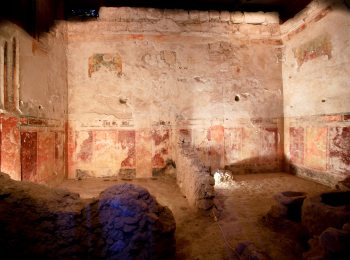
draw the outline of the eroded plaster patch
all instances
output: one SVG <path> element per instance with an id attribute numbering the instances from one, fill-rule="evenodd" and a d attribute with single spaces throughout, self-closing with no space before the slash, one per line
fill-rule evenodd
<path id="1" fill-rule="evenodd" d="M 299 69 L 301 67 L 303 63 L 321 56 L 327 56 L 329 60 L 330 59 L 332 58 L 332 45 L 330 37 L 328 34 L 324 34 L 317 37 L 313 39 L 294 49 L 293 50 L 295 59 L 296 58 Z"/>
<path id="2" fill-rule="evenodd" d="M 97 72 L 103 68 L 111 72 L 116 72 L 118 76 L 121 76 L 122 72 L 122 60 L 119 54 L 114 53 L 114 54 L 109 53 L 105 53 L 103 54 L 93 54 L 93 55 L 89 57 L 89 68 L 88 73 L 90 78 L 91 77 L 93 73 Z"/>

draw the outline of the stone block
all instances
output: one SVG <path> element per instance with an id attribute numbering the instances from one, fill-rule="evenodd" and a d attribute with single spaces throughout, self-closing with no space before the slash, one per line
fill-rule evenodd
<path id="1" fill-rule="evenodd" d="M 115 12 L 113 14 L 113 18 L 114 16 L 116 20 L 127 21 L 131 20 L 132 19 L 132 15 L 133 9 L 129 7 L 117 7 L 119 8 L 115 8 Z"/>
<path id="2" fill-rule="evenodd" d="M 221 12 L 212 10 L 210 11 L 209 12 L 209 21 L 212 22 L 219 22 L 220 20 L 220 13 Z"/>
<path id="3" fill-rule="evenodd" d="M 237 24 L 244 23 L 244 14 L 241 12 L 232 12 L 231 15 L 231 22 Z"/>
<path id="4" fill-rule="evenodd" d="M 259 35 L 260 33 L 260 27 L 259 25 L 249 24 L 241 24 L 239 27 L 239 32 L 243 34 L 250 35 Z"/>
<path id="5" fill-rule="evenodd" d="M 200 23 L 201 22 L 208 22 L 209 20 L 209 12 L 207 11 L 200 11 L 199 16 Z"/>
<path id="6" fill-rule="evenodd" d="M 278 24 L 280 23 L 279 14 L 276 12 L 269 12 L 265 13 L 265 22 L 268 24 Z"/>
<path id="7" fill-rule="evenodd" d="M 192 22 L 199 22 L 200 20 L 200 11 L 195 10 L 191 10 L 189 13 L 189 17 Z"/>
<path id="8" fill-rule="evenodd" d="M 231 17 L 230 12 L 226 11 L 221 11 L 220 14 L 220 20 L 223 22 L 229 22 L 231 21 Z"/>
<path id="9" fill-rule="evenodd" d="M 261 24 L 265 23 L 265 13 L 263 12 L 245 12 L 244 15 L 244 22 L 248 24 Z"/>
<path id="10" fill-rule="evenodd" d="M 164 13 L 164 17 L 170 19 L 171 19 L 177 22 L 184 22 L 189 20 L 189 12 L 186 10 L 176 9 L 174 10 L 166 10 Z"/>
<path id="11" fill-rule="evenodd" d="M 146 18 L 152 20 L 158 20 L 163 18 L 164 12 L 163 10 L 151 8 L 149 8 L 145 10 L 146 12 Z"/>
<path id="12" fill-rule="evenodd" d="M 269 209 L 268 215 L 273 218 L 285 218 L 287 216 L 287 212 L 288 210 L 286 206 L 280 205 L 273 205 L 270 210 Z"/>
<path id="13" fill-rule="evenodd" d="M 348 249 L 350 242 L 350 233 L 345 231 L 330 227 L 325 230 L 319 237 L 320 245 L 328 251 L 333 252 L 342 252 L 346 250 L 350 250 Z"/>

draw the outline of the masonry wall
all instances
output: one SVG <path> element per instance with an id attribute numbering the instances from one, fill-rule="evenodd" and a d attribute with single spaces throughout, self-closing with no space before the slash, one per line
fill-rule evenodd
<path id="1" fill-rule="evenodd" d="M 66 28 L 64 23 L 57 23 L 50 31 L 34 38 L 13 23 L 2 21 L 0 25 L 0 93 L 1 155 L 0 159 L 1 171 L 7 173 L 15 180 L 26 180 L 49 184 L 59 182 L 65 177 L 65 126 L 67 111 L 66 41 Z"/>
<path id="2" fill-rule="evenodd" d="M 226 167 L 237 173 L 277 171 L 282 169 L 283 129 L 281 54 L 282 43 L 279 37 L 279 20 L 275 14 L 250 13 L 208 12 L 130 8 L 100 8 L 100 16 L 97 20 L 85 22 L 68 22 L 68 59 L 69 105 L 68 157 L 69 177 L 86 176 L 120 176 L 124 178 L 151 177 L 153 171 L 164 167 L 168 159 L 177 160 L 183 155 L 178 142 L 185 143 L 195 151 L 202 162 L 213 170 Z"/>
<path id="3" fill-rule="evenodd" d="M 350 105 L 349 100 L 350 48 L 349 44 L 350 36 L 350 10 L 342 4 L 337 4 L 337 1 L 314 1 L 298 16 L 284 24 L 281 29 L 285 49 L 283 69 L 285 129 L 285 154 L 289 164 L 289 171 L 328 185 L 335 185 L 349 176 L 350 170 Z"/>

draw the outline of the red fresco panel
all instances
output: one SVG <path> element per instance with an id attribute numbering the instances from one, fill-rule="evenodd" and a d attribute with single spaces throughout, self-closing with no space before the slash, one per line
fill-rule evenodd
<path id="1" fill-rule="evenodd" d="M 178 139 L 179 144 L 180 144 L 184 146 L 190 146 L 192 142 L 192 136 L 191 129 L 179 129 L 179 141 Z"/>
<path id="2" fill-rule="evenodd" d="M 241 159 L 242 145 L 242 128 L 226 128 L 225 131 L 225 165 L 233 164 L 233 163 L 237 162 Z"/>
<path id="3" fill-rule="evenodd" d="M 204 128 L 194 128 L 196 129 L 192 129 L 192 147 L 196 153 L 198 157 L 198 158 L 206 167 L 210 167 L 210 141 L 208 141 L 208 130 Z"/>
<path id="4" fill-rule="evenodd" d="M 38 181 L 40 181 L 47 180 L 54 177 L 55 175 L 55 133 L 53 132 L 38 132 L 38 138 L 37 143 L 38 147 L 37 152 L 37 169 Z"/>
<path id="5" fill-rule="evenodd" d="M 169 140 L 170 136 L 169 133 L 169 129 L 160 129 L 156 130 L 153 130 L 152 133 L 153 146 L 152 167 L 155 168 L 161 168 L 165 167 L 165 163 L 169 152 Z"/>
<path id="6" fill-rule="evenodd" d="M 291 162 L 297 164 L 301 164 L 301 166 L 304 162 L 304 128 L 300 127 L 296 128 L 297 127 L 290 127 L 289 131 L 290 133 L 290 156 Z"/>
<path id="7" fill-rule="evenodd" d="M 118 139 L 118 143 L 121 144 L 122 149 L 128 149 L 128 157 L 122 161 L 121 166 L 123 168 L 135 168 L 135 131 L 133 130 L 123 130 L 119 131 Z"/>
<path id="8" fill-rule="evenodd" d="M 260 158 L 261 162 L 266 163 L 270 163 L 277 160 L 278 148 L 278 128 L 265 128 L 262 132 L 262 137 L 260 153 Z"/>
<path id="9" fill-rule="evenodd" d="M 327 160 L 327 127 L 308 127 L 306 130 L 306 143 L 305 164 L 306 166 L 317 170 L 324 171 L 326 170 Z"/>
<path id="10" fill-rule="evenodd" d="M 10 175 L 12 178 L 19 179 L 21 178 L 21 174 L 20 145 L 21 142 L 20 137 L 20 133 L 18 127 L 19 119 L 14 117 L 2 117 L 2 141 L 1 149 L 2 154 L 1 167 L 1 171 Z"/>
<path id="11" fill-rule="evenodd" d="M 123 158 L 117 158 L 124 154 L 121 150 L 119 154 L 118 149 L 122 149 L 118 145 L 118 130 L 93 130 L 92 133 L 92 156 L 91 161 L 77 161 L 77 168 L 90 171 L 90 170 L 94 171 L 98 174 L 102 174 L 115 175 L 116 171 L 119 166 L 117 161 Z M 91 141 L 85 141 L 90 139 L 88 131 L 83 131 L 79 132 L 80 136 L 79 140 L 77 142 L 77 151 L 81 151 L 87 143 Z"/>
<path id="12" fill-rule="evenodd" d="M 92 131 L 93 149 L 93 153 L 96 151 L 103 151 L 107 149 L 112 145 L 113 146 L 117 145 L 118 136 L 118 132 L 115 130 L 94 130 L 96 131 Z M 84 146 L 84 142 L 90 139 L 90 137 L 88 137 L 82 144 L 82 146 Z M 80 146 L 80 150 L 82 150 L 81 148 Z"/>
<path id="13" fill-rule="evenodd" d="M 118 141 L 118 131 L 114 130 L 94 130 L 96 131 L 92 131 L 92 156 L 92 162 L 94 162 L 99 161 L 99 157 L 104 157 L 104 154 L 108 154 L 112 156 L 114 155 L 115 157 L 115 149 L 117 145 Z M 83 147 L 90 143 L 90 138 L 89 133 L 87 139 L 84 140 L 79 148 L 80 151 L 84 150 Z M 86 135 L 86 132 L 83 133 Z"/>
<path id="14" fill-rule="evenodd" d="M 156 153 L 152 158 L 152 167 L 155 168 L 161 168 L 165 167 L 165 161 L 161 153 Z"/>
<path id="15" fill-rule="evenodd" d="M 332 43 L 330 38 L 328 34 L 324 34 L 317 37 L 303 44 L 297 48 L 293 49 L 294 55 L 297 61 L 298 67 L 300 67 L 303 63 L 321 56 L 327 56 L 329 60 L 330 59 L 332 58 Z"/>
<path id="16" fill-rule="evenodd" d="M 73 131 L 72 127 L 68 126 L 67 127 L 67 152 L 67 165 L 68 177 L 75 177 L 75 162 L 76 164 L 74 157 L 76 147 L 75 142 L 75 131 Z"/>
<path id="17" fill-rule="evenodd" d="M 34 181 L 36 180 L 37 168 L 37 133 L 35 132 L 21 132 L 21 179 L 24 180 L 30 181 Z"/>
<path id="18" fill-rule="evenodd" d="M 87 134 L 88 134 L 87 138 L 83 141 L 79 148 L 78 154 L 77 155 L 77 159 L 78 161 L 89 162 L 91 161 L 93 152 L 93 133 L 92 131 L 88 131 Z"/>
<path id="19" fill-rule="evenodd" d="M 222 126 L 217 125 L 210 127 L 210 128 L 208 132 L 208 140 L 211 141 L 210 152 L 210 163 L 212 170 L 215 170 L 221 168 L 221 160 L 223 159 L 224 155 L 224 142 L 223 144 L 224 138 L 224 127 Z"/>
<path id="20" fill-rule="evenodd" d="M 141 129 L 136 132 L 135 142 L 136 148 L 136 173 L 137 177 L 144 177 L 142 178 L 152 177 L 152 143 L 153 141 L 151 133 L 149 129 Z"/>
<path id="21" fill-rule="evenodd" d="M 339 172 L 346 173 L 350 173 L 350 126 L 345 127 L 331 127 L 329 135 L 330 137 L 330 145 L 329 149 L 330 161 L 330 169 Z"/>
<path id="22" fill-rule="evenodd" d="M 255 129 L 257 128 L 253 127 L 244 127 L 242 133 L 242 156 L 243 162 L 241 163 L 245 162 L 248 164 L 253 163 L 255 164 L 257 159 L 259 158 L 259 152 L 261 139 L 260 132 Z"/>
<path id="23" fill-rule="evenodd" d="M 62 132 L 56 132 L 55 135 L 55 171 L 59 174 L 64 174 L 65 159 L 64 156 L 64 133 Z"/>
<path id="24" fill-rule="evenodd" d="M 219 125 L 215 125 L 217 126 L 211 126 L 208 132 L 208 139 L 209 141 L 213 141 L 217 143 L 222 143 L 224 139 L 224 127 Z"/>
<path id="25" fill-rule="evenodd" d="M 2 133 L 0 130 L 0 170 L 1 168 L 1 154 L 2 154 L 1 149 L 1 145 L 2 141 L 1 143 L 2 137 L 1 139 Z M 1 128 L 0 127 L 0 129 L 1 129 Z"/>

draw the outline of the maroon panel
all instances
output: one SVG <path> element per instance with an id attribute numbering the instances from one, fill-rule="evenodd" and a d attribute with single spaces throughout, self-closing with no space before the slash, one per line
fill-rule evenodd
<path id="1" fill-rule="evenodd" d="M 0 130 L 0 170 L 1 168 L 1 160 L 2 148 L 2 144 L 1 146 L 2 142 L 2 133 Z"/>
<path id="2" fill-rule="evenodd" d="M 334 127 L 330 128 L 330 150 L 329 152 L 331 164 L 331 168 L 338 171 L 343 172 L 349 172 L 350 168 L 350 127 L 349 126 L 345 127 Z"/>
<path id="3" fill-rule="evenodd" d="M 21 172 L 20 151 L 20 134 L 18 126 L 19 118 L 13 117 L 3 116 L 2 119 L 2 150 L 1 161 L 2 159 L 1 171 L 6 173 L 13 177 L 17 178 L 20 177 Z"/>
<path id="4" fill-rule="evenodd" d="M 22 180 L 34 180 L 37 170 L 37 133 L 35 132 L 21 132 L 21 176 Z"/>

